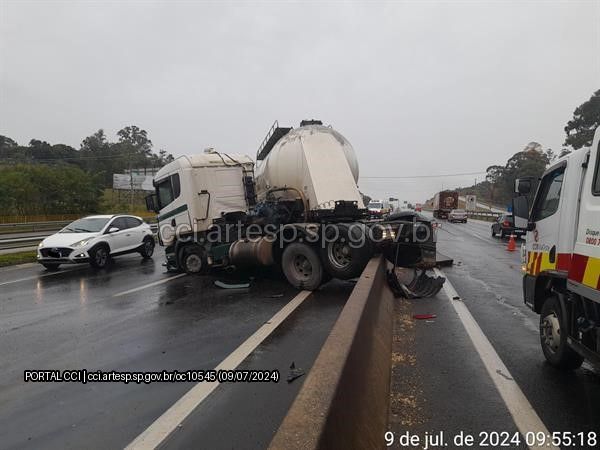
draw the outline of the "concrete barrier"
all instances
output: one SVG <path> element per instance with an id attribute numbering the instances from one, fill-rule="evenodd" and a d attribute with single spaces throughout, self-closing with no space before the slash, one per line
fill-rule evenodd
<path id="1" fill-rule="evenodd" d="M 387 426 L 390 384 L 393 298 L 385 280 L 385 260 L 380 256 L 372 259 L 365 268 L 315 362 L 303 386 L 270 444 L 270 449 L 368 449 L 383 448 L 385 444 L 384 436 Z"/>

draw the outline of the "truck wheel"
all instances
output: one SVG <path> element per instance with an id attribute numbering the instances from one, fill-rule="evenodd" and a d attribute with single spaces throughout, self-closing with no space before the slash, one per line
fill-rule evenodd
<path id="1" fill-rule="evenodd" d="M 181 250 L 180 267 L 186 272 L 192 274 L 196 274 L 201 272 L 205 268 L 206 263 L 202 249 L 194 245 L 188 245 Z"/>
<path id="2" fill-rule="evenodd" d="M 354 278 L 360 275 L 373 254 L 372 244 L 367 235 L 366 229 L 355 226 L 348 226 L 339 224 L 337 225 L 339 233 L 336 240 L 330 242 L 325 235 L 326 242 L 320 247 L 321 257 L 325 271 L 335 278 L 342 279 L 349 279 Z"/>
<path id="3" fill-rule="evenodd" d="M 282 269 L 286 278 L 291 285 L 298 289 L 313 290 L 317 289 L 321 284 L 323 276 L 323 269 L 321 261 L 316 251 L 311 247 L 305 244 L 299 243 L 291 243 L 284 249 L 282 257 Z"/>
<path id="4" fill-rule="evenodd" d="M 101 244 L 93 249 L 89 252 L 90 260 L 90 265 L 98 270 L 107 266 L 110 260 L 110 255 L 108 246 Z"/>
<path id="5" fill-rule="evenodd" d="M 545 300 L 540 315 L 540 338 L 542 349 L 547 361 L 552 365 L 558 368 L 566 370 L 572 370 L 580 367 L 583 362 L 584 358 L 568 346 L 567 341 L 567 334 L 565 325 L 566 317 L 562 317 L 562 311 L 559 300 L 555 295 L 552 295 Z"/>
<path id="6" fill-rule="evenodd" d="M 148 259 L 152 257 L 154 250 L 155 246 L 155 242 L 153 238 L 146 238 L 143 242 L 142 248 L 140 251 L 141 256 L 145 259 Z"/>

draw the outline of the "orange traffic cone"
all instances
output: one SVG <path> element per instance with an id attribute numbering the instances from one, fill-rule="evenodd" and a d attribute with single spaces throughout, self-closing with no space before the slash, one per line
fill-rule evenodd
<path id="1" fill-rule="evenodd" d="M 516 250 L 516 246 L 515 237 L 513 234 L 511 234 L 509 239 L 507 247 L 507 251 L 511 251 L 511 252 Z"/>

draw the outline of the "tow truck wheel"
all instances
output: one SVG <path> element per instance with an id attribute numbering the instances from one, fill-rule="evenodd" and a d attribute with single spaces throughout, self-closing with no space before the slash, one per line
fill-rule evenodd
<path id="1" fill-rule="evenodd" d="M 321 285 L 323 277 L 323 267 L 320 259 L 316 251 L 308 245 L 300 243 L 290 243 L 284 250 L 282 256 L 282 269 L 286 278 L 291 285 L 298 289 L 315 290 Z"/>
<path id="2" fill-rule="evenodd" d="M 372 244 L 368 237 L 367 230 L 361 227 L 357 227 L 353 226 L 349 227 L 341 225 L 337 225 L 338 233 L 337 239 L 329 241 L 328 236 L 323 237 L 328 240 L 320 248 L 323 264 L 325 271 L 333 277 L 341 279 L 350 279 L 359 276 L 373 254 Z"/>
<path id="3" fill-rule="evenodd" d="M 181 268 L 186 272 L 191 274 L 195 274 L 199 273 L 203 270 L 205 266 L 205 262 L 203 253 L 201 249 L 193 245 L 191 245 L 183 248 L 181 252 L 181 256 L 180 260 L 181 264 Z"/>
<path id="4" fill-rule="evenodd" d="M 540 318 L 540 339 L 543 352 L 548 362 L 555 367 L 566 370 L 572 370 L 580 367 L 583 362 L 584 358 L 568 346 L 566 329 L 563 325 L 567 319 L 562 316 L 562 310 L 558 299 L 554 294 L 546 299 L 542 307 Z"/>

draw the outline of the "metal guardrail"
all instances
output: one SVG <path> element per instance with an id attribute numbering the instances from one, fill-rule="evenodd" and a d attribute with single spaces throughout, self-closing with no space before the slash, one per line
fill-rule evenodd
<path id="1" fill-rule="evenodd" d="M 472 211 L 467 211 L 467 217 L 470 218 L 483 220 L 488 221 L 493 221 L 498 220 L 496 219 L 504 214 L 501 213 L 494 212 Z"/>
<path id="2" fill-rule="evenodd" d="M 73 221 L 69 220 L 67 221 L 60 221 L 38 222 L 12 223 L 0 223 L 0 233 L 5 232 L 11 232 L 44 231 L 59 230 Z"/>
<path id="3" fill-rule="evenodd" d="M 49 233 L 39 234 L 35 236 L 31 236 L 15 238 L 0 238 L 0 250 L 4 250 L 26 248 L 32 247 L 37 245 L 45 238 L 52 235 L 56 231 L 60 230 L 62 226 L 52 230 L 45 230 Z M 151 229 L 155 234 L 158 230 L 158 224 L 150 224 Z M 64 226 L 71 222 L 70 221 L 62 225 Z M 53 223 L 58 224 L 58 221 Z"/>

